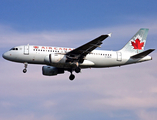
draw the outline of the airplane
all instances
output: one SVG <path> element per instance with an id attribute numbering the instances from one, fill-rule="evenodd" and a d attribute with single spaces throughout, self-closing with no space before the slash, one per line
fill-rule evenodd
<path id="1" fill-rule="evenodd" d="M 96 48 L 101 47 L 102 41 L 109 37 L 111 37 L 111 32 L 110 34 L 102 35 L 91 41 L 81 46 L 74 49 L 75 48 L 54 47 L 47 46 L 29 45 L 23 45 L 14 47 L 9 50 L 2 55 L 4 59 L 15 62 L 23 63 L 24 65 L 23 73 L 26 73 L 28 64 L 39 64 L 46 65 L 42 67 L 42 74 L 48 76 L 54 76 L 58 74 L 62 74 L 66 71 L 70 72 L 69 80 L 74 80 L 75 76 L 72 72 L 80 73 L 81 69 L 90 68 L 102 68 L 119 66 L 131 64 L 152 60 L 152 57 L 147 55 L 149 54 L 155 50 L 156 49 L 149 49 L 145 51 L 144 50 L 145 45 L 148 32 L 149 29 L 145 28 L 141 28 L 129 41 L 123 48 L 117 51 L 95 50 Z"/>

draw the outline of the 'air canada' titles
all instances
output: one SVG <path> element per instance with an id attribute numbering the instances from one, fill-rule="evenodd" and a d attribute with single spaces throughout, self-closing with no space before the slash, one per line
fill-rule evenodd
<path id="1" fill-rule="evenodd" d="M 35 49 L 39 49 L 52 50 L 63 50 L 70 51 L 74 49 L 71 48 L 67 48 L 55 47 L 51 47 L 39 46 L 34 46 Z"/>

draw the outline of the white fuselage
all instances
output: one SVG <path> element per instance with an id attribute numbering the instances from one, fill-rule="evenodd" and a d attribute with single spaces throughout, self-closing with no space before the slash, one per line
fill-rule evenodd
<path id="1" fill-rule="evenodd" d="M 48 59 L 49 54 L 61 54 L 63 55 L 72 50 L 74 49 L 72 48 L 54 47 L 44 46 L 26 45 L 22 45 L 24 46 L 20 46 L 14 47 L 14 51 L 13 49 L 3 54 L 3 57 L 6 59 L 11 61 L 23 63 L 26 62 L 30 64 L 45 64 L 50 65 L 50 64 L 47 59 Z M 151 59 L 150 55 L 140 59 L 133 59 L 129 57 L 133 55 L 133 54 L 120 51 L 112 51 L 98 50 L 94 50 L 86 56 L 84 62 L 78 66 L 80 66 L 82 68 L 96 67 L 94 68 L 108 67 L 119 66 L 129 64 L 140 62 L 144 61 L 151 60 Z M 70 63 L 53 63 L 55 64 L 51 64 L 51 66 L 62 68 L 66 68 L 70 67 Z"/>
<path id="2" fill-rule="evenodd" d="M 155 50 L 156 49 L 149 49 L 145 51 L 144 52 L 144 47 L 146 42 L 146 38 L 148 33 L 148 29 L 146 28 L 141 28 L 129 41 L 122 49 L 118 51 L 114 51 L 96 50 L 95 49 L 101 45 L 103 40 L 104 40 L 108 37 L 111 37 L 111 34 L 103 35 L 102 35 L 87 43 L 74 49 L 74 48 L 53 47 L 47 46 L 25 45 L 18 46 L 11 49 L 7 52 L 3 54 L 3 58 L 4 58 L 11 61 L 16 62 L 24 63 L 24 66 L 23 73 L 26 73 L 28 64 L 43 64 L 47 66 L 42 66 L 42 71 L 43 75 L 49 76 L 53 76 L 59 74 L 63 74 L 65 70 L 71 73 L 69 77 L 70 80 L 74 80 L 75 76 L 72 72 L 75 71 L 76 73 L 80 73 L 82 68 L 99 68 L 110 67 L 119 66 L 141 62 L 151 60 L 152 58 L 147 54 L 149 54 Z"/>

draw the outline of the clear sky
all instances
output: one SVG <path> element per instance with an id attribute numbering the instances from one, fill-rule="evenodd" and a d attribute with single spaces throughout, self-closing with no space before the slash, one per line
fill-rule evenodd
<path id="1" fill-rule="evenodd" d="M 0 116 L 0 120 L 89 120 L 133 120 L 157 120 L 157 61 L 157 53 L 155 50 L 151 55 L 154 59 L 151 61 L 139 64 L 114 68 L 94 69 L 82 70 L 82 72 L 76 75 L 76 79 L 71 82 L 68 79 L 70 73 L 66 72 L 65 74 L 52 77 L 48 77 L 42 76 L 42 65 L 29 65 L 27 74 L 22 73 L 24 66 L 23 64 L 10 62 L 5 60 L 1 57 L 0 62 Z M 12 47 L 20 45 L 29 44 L 70 47 L 77 47 L 103 34 L 113 33 L 111 38 L 107 38 L 103 43 L 102 47 L 97 49 L 112 50 L 117 50 L 124 46 L 129 39 L 141 28 L 149 28 L 146 47 L 144 49 L 157 48 L 157 0 L 133 0 L 129 1 L 123 0 L 118 1 L 114 0 L 60 0 L 0 0 L 0 53 L 1 55 Z"/>

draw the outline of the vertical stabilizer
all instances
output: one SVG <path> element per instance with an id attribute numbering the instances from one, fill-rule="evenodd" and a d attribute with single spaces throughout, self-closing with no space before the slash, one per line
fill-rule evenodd
<path id="1" fill-rule="evenodd" d="M 149 29 L 145 28 L 141 28 L 131 39 L 120 51 L 123 51 L 131 53 L 138 53 L 143 52 L 146 42 L 146 40 L 148 32 Z"/>

